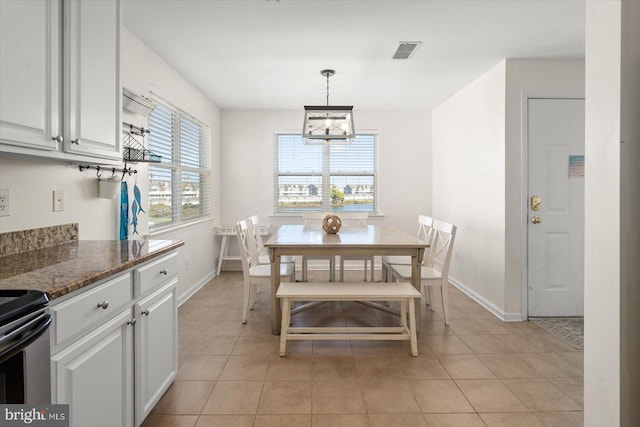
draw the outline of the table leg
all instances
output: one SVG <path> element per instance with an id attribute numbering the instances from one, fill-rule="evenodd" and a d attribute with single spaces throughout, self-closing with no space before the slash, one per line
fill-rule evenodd
<path id="1" fill-rule="evenodd" d="M 219 276 L 221 272 L 221 269 L 224 257 L 226 256 L 228 243 L 228 236 L 223 234 L 222 238 L 219 254 L 218 264 L 216 272 Z"/>
<path id="2" fill-rule="evenodd" d="M 272 333 L 276 335 L 280 335 L 281 325 L 281 319 L 282 313 L 280 305 L 276 295 L 281 280 L 280 275 L 281 256 L 275 253 L 274 249 L 270 249 L 271 267 L 271 313 Z"/>
<path id="3" fill-rule="evenodd" d="M 421 263 L 424 250 L 422 250 L 413 255 L 411 260 L 412 266 L 411 282 L 414 287 L 420 292 L 422 292 L 421 287 Z M 420 334 L 421 316 L 421 305 L 419 302 L 418 304 L 414 304 L 415 308 L 416 332 Z"/>

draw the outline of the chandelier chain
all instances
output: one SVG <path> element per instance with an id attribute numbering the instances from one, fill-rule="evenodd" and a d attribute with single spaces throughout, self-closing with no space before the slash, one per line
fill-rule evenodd
<path id="1" fill-rule="evenodd" d="M 327 106 L 329 106 L 329 78 L 330 76 L 327 72 L 326 76 L 327 82 L 327 92 L 326 96 L 327 100 Z"/>

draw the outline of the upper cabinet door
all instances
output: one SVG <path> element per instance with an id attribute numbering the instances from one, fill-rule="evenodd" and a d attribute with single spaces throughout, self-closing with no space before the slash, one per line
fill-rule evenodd
<path id="1" fill-rule="evenodd" d="M 61 71 L 60 56 L 61 30 L 60 0 L 1 0 L 0 5 L 0 142 L 9 146 L 30 148 L 40 150 L 59 150 L 62 138 L 60 124 L 60 104 Z"/>
<path id="2" fill-rule="evenodd" d="M 120 61 L 121 13 L 120 0 L 96 1 L 65 0 L 64 7 L 64 80 L 65 151 L 70 153 L 122 160 L 121 147 L 121 116 L 122 92 L 120 77 Z"/>

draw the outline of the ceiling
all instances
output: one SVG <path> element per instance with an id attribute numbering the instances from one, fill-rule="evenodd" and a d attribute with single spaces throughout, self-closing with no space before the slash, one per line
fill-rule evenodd
<path id="1" fill-rule="evenodd" d="M 429 109 L 436 106 L 504 58 L 584 58 L 585 0 L 368 0 L 123 0 L 125 26 L 222 109 L 298 109 L 305 105 L 324 105 L 326 101 L 326 81 L 319 71 L 325 68 L 334 68 L 337 74 L 330 79 L 330 103 L 334 105 L 354 105 L 354 109 L 396 110 L 401 109 Z M 422 41 L 421 45 L 409 60 L 392 60 L 392 55 L 400 41 Z"/>

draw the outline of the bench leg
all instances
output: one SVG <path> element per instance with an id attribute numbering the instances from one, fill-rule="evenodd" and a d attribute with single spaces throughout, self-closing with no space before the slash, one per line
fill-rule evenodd
<path id="1" fill-rule="evenodd" d="M 290 311 L 291 303 L 287 297 L 283 299 L 282 315 L 281 330 L 280 343 L 279 356 L 284 357 L 286 353 L 286 343 L 288 332 L 290 320 Z"/>
<path id="2" fill-rule="evenodd" d="M 409 298 L 409 318 L 410 334 L 411 348 L 411 352 L 414 357 L 418 356 L 417 340 L 416 331 L 415 306 L 415 302 L 413 298 Z"/>
<path id="3" fill-rule="evenodd" d="M 407 326 L 407 304 L 406 300 L 401 300 L 400 302 L 400 306 L 401 310 L 400 315 L 401 326 L 406 328 Z"/>
<path id="4" fill-rule="evenodd" d="M 336 270 L 335 263 L 335 256 L 334 256 L 330 258 L 329 263 L 329 280 L 330 282 L 334 282 L 336 281 L 335 276 L 335 268 Z"/>

